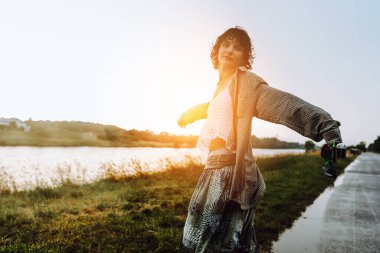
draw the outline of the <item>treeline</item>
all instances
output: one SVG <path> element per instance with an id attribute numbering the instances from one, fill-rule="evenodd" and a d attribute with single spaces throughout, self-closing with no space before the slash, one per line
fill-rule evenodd
<path id="1" fill-rule="evenodd" d="M 357 144 L 355 145 L 347 146 L 347 149 L 350 150 L 357 150 L 363 152 L 369 151 L 374 152 L 380 153 L 380 136 L 378 136 L 376 140 L 368 145 L 367 145 L 365 141 L 361 141 Z"/>
<path id="2" fill-rule="evenodd" d="M 302 144 L 294 142 L 290 142 L 282 141 L 274 137 L 268 138 L 269 137 L 259 138 L 255 136 L 253 134 L 251 138 L 252 142 L 253 148 L 262 148 L 281 149 L 302 149 L 306 147 Z"/>
<path id="3" fill-rule="evenodd" d="M 127 130 L 111 125 L 105 125 L 87 122 L 75 121 L 37 121 L 29 120 L 24 122 L 31 128 L 28 132 L 14 124 L 7 126 L 2 125 L 0 128 L 0 145 L 5 146 L 92 146 L 115 147 L 195 147 L 198 139 L 197 135 L 174 135 L 164 132 L 157 134 L 149 130 L 140 131 L 135 129 Z M 298 143 L 281 141 L 276 138 L 259 138 L 252 135 L 252 140 L 253 148 L 304 148 L 304 145 Z"/>

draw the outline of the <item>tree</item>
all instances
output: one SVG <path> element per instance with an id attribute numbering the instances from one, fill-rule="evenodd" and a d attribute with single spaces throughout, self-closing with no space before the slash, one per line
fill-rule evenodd
<path id="1" fill-rule="evenodd" d="M 368 150 L 371 151 L 380 153 L 380 136 L 378 136 L 376 140 L 374 142 L 369 145 Z"/>
<path id="2" fill-rule="evenodd" d="M 311 152 L 309 151 L 314 151 L 315 147 L 315 145 L 313 141 L 308 140 L 306 141 L 305 142 L 305 149 L 306 153 Z"/>
<path id="3" fill-rule="evenodd" d="M 374 142 L 374 150 L 375 152 L 379 152 L 380 154 L 380 136 L 378 136 L 378 137 Z"/>
<path id="4" fill-rule="evenodd" d="M 363 141 L 360 142 L 360 143 L 356 145 L 356 148 L 364 152 L 368 151 L 367 150 L 366 147 L 366 143 Z"/>

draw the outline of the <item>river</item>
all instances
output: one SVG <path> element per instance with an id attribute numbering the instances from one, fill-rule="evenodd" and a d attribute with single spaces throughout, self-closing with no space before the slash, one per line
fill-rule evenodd
<path id="1" fill-rule="evenodd" d="M 37 186 L 54 186 L 59 184 L 63 179 L 67 178 L 76 183 L 83 183 L 92 181 L 102 177 L 107 169 L 112 168 L 116 170 L 128 171 L 132 174 L 139 169 L 143 171 L 153 171 L 162 169 L 167 162 L 180 163 L 186 160 L 186 157 L 190 157 L 204 164 L 207 155 L 195 148 L 155 148 L 139 147 L 135 148 L 113 147 L 4 147 L 0 147 L 0 189 L 6 187 L 19 190 L 26 189 L 31 189 Z M 292 153 L 304 153 L 304 149 L 253 149 L 253 152 L 256 157 Z"/>

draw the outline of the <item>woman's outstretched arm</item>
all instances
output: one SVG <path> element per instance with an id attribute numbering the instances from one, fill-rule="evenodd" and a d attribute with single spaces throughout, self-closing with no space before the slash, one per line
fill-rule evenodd
<path id="1" fill-rule="evenodd" d="M 181 115 L 177 122 L 179 126 L 184 127 L 188 124 L 190 124 L 198 120 L 205 119 L 207 118 L 207 113 L 209 102 L 201 104 L 200 104 L 190 108 Z"/>
<path id="2" fill-rule="evenodd" d="M 340 122 L 333 119 L 329 113 L 322 109 L 305 101 L 298 97 L 287 92 L 271 87 L 264 82 L 261 82 L 256 89 L 256 102 L 254 114 L 256 117 L 268 121 L 284 125 L 294 130 L 304 136 L 312 139 L 318 142 L 324 139 L 329 144 L 342 142 L 340 130 L 339 131 Z"/>

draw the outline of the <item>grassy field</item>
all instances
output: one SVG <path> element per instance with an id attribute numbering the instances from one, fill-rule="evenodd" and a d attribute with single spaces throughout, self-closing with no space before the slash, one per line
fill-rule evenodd
<path id="1" fill-rule="evenodd" d="M 199 176 L 204 166 L 197 161 L 190 159 L 181 164 L 166 163 L 164 172 L 150 174 L 139 172 L 134 176 L 114 172 L 111 167 L 104 179 L 84 185 L 76 185 L 69 181 L 64 181 L 61 186 L 54 188 L 47 188 L 38 187 L 34 190 L 11 192 L 4 187 L 0 195 L 0 252 L 189 252 L 181 245 L 182 231 L 186 217 L 188 204 Z M 291 155 L 259 158 L 257 162 L 266 181 L 267 191 L 258 206 L 255 222 L 260 247 L 266 251 L 282 231 L 291 226 L 293 221 L 300 216 L 301 212 L 328 186 L 333 184 L 334 180 L 323 176 L 320 167 L 323 159 L 315 154 Z M 337 161 L 339 174 L 356 157 L 350 157 Z"/>

